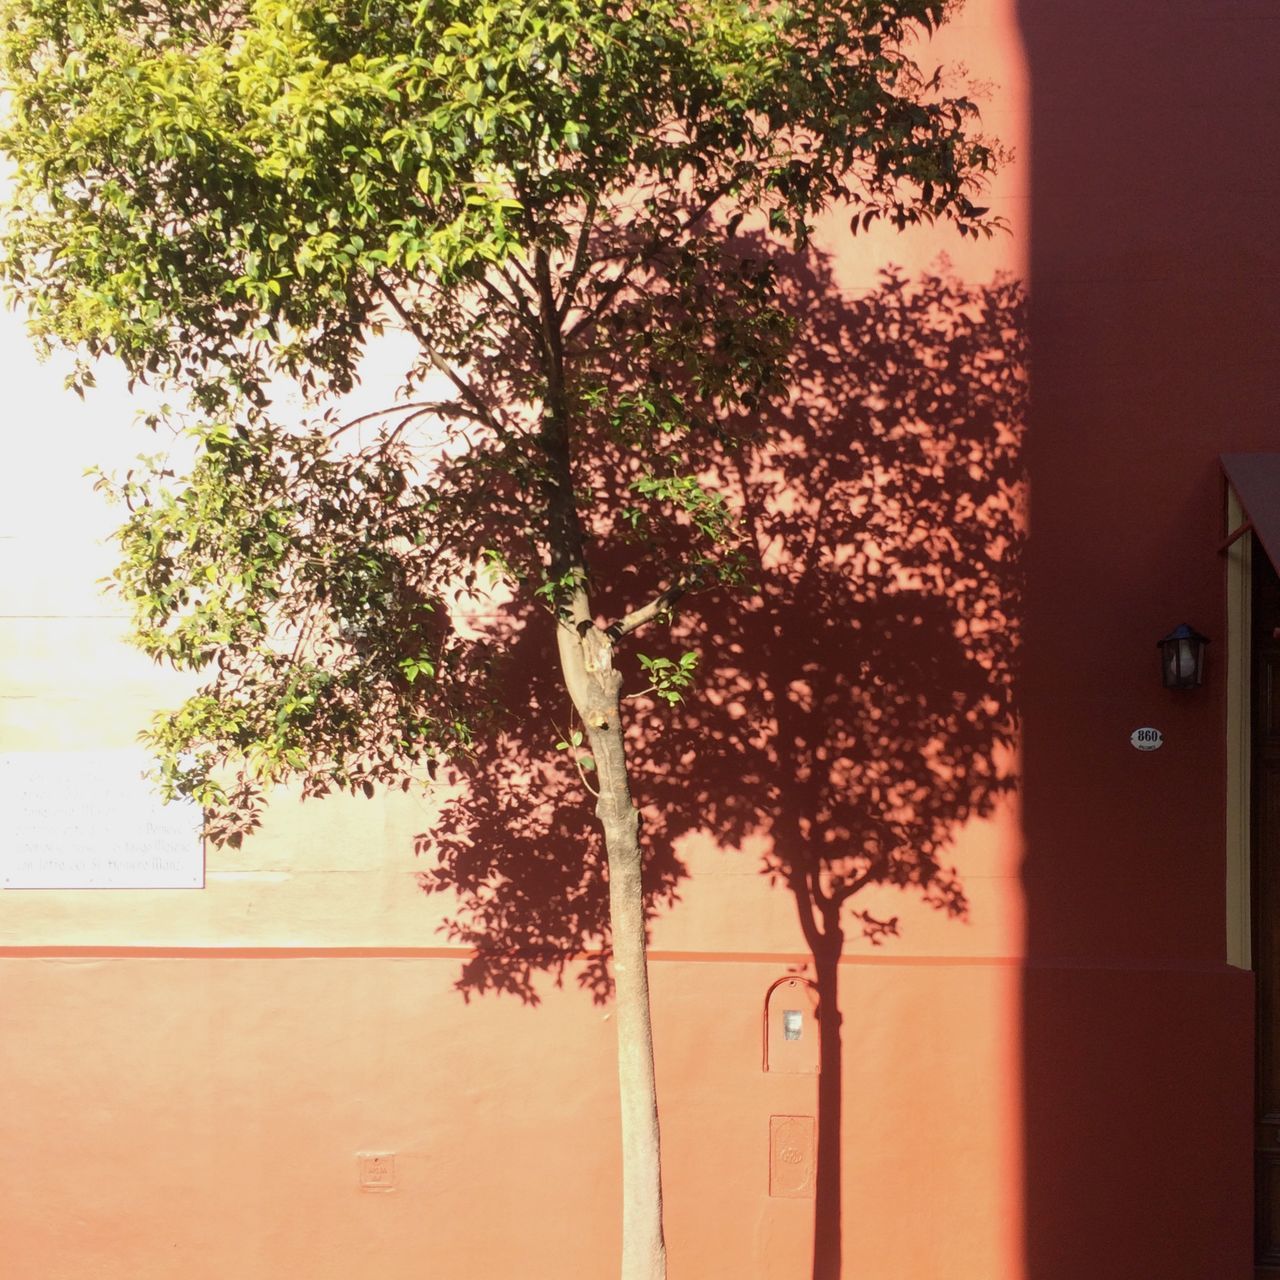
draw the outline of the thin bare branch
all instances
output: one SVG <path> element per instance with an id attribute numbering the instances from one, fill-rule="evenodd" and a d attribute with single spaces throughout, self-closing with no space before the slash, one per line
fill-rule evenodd
<path id="1" fill-rule="evenodd" d="M 409 421 L 428 414 L 436 414 L 443 417 L 465 417 L 475 421 L 482 421 L 473 410 L 452 401 L 411 401 L 363 414 L 340 425 L 329 434 L 329 439 L 334 440 L 348 431 L 372 421 L 388 418 L 401 413 L 409 414 Z"/>
<path id="2" fill-rule="evenodd" d="M 500 436 L 505 438 L 510 434 L 493 409 L 436 349 L 421 326 L 396 295 L 381 279 L 376 279 L 377 287 L 410 333 L 417 339 L 422 350 L 432 365 L 449 379 L 478 416 L 478 420 L 491 428 Z"/>

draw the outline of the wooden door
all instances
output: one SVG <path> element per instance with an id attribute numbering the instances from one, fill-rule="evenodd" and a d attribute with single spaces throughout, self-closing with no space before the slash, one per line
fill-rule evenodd
<path id="1" fill-rule="evenodd" d="M 1259 544 L 1255 543 L 1253 556 L 1252 689 L 1253 719 L 1252 787 L 1252 949 L 1256 980 L 1255 1142 L 1255 1258 L 1259 1276 L 1280 1276 L 1280 579 Z"/>

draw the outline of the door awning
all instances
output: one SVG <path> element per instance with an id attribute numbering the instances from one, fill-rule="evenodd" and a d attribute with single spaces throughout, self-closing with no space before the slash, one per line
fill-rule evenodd
<path id="1" fill-rule="evenodd" d="M 1274 565 L 1280 566 L 1280 453 L 1221 454 L 1220 460 L 1225 475 L 1234 490 L 1245 513 L 1245 519 Z"/>

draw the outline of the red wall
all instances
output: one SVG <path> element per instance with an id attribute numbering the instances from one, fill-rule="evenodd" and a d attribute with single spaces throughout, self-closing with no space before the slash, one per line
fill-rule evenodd
<path id="1" fill-rule="evenodd" d="M 1023 1045 L 1026 1142 L 1026 1269 L 1034 1277 L 1250 1275 L 1252 1024 L 1250 978 L 1224 965 L 1224 618 L 1223 499 L 1216 454 L 1278 448 L 1276 169 L 1260 159 L 1274 148 L 1280 27 L 1274 7 L 1251 0 L 1132 0 L 1120 6 L 1083 0 L 1020 0 L 1030 83 L 1034 401 L 1027 451 L 1032 490 L 1023 699 L 1027 944 Z M 1208 687 L 1189 696 L 1161 690 L 1155 670 L 1154 641 L 1184 620 L 1211 637 Z M 1129 749 L 1128 732 L 1149 723 L 1165 730 L 1166 747 L 1148 755 Z"/>

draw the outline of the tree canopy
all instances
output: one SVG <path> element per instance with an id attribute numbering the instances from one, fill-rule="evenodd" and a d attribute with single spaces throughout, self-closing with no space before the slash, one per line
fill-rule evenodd
<path id="1" fill-rule="evenodd" d="M 309 794 L 410 784 L 444 759 L 466 760 L 511 707 L 501 671 L 514 635 L 541 625 L 574 719 L 561 728 L 562 758 L 591 782 L 606 849 L 623 1081 L 623 1136 L 643 1134 L 643 1161 L 624 1160 L 625 1200 L 645 1221 L 623 1227 L 626 1275 L 661 1275 L 656 1128 L 647 1017 L 639 814 L 631 796 L 622 690 L 677 704 L 693 681 L 696 655 L 637 655 L 639 670 L 615 665 L 617 647 L 704 586 L 746 585 L 751 518 L 741 480 L 746 452 L 768 442 L 768 408 L 793 396 L 788 357 L 797 321 L 779 292 L 779 253 L 804 249 L 820 215 L 840 203 L 854 232 L 944 219 L 964 234 L 989 234 L 996 222 L 975 202 L 997 155 L 976 131 L 976 106 L 915 60 L 947 8 L 943 0 L 58 0 L 1 0 L 0 72 L 10 105 L 0 144 L 15 166 L 15 191 L 0 241 L 0 275 L 27 308 L 36 339 L 78 351 L 77 390 L 91 382 L 93 359 L 110 355 L 176 400 L 151 420 L 185 433 L 190 465 L 152 461 L 106 486 L 128 505 L 117 586 L 133 608 L 137 642 L 159 659 L 202 672 L 204 687 L 152 731 L 166 788 L 204 804 L 214 838 L 232 841 L 252 826 L 263 787 L 292 778 Z M 353 423 L 340 410 L 372 341 L 389 327 L 409 337 L 413 352 L 379 412 Z M 493 626 L 475 615 L 485 591 L 521 604 L 520 620 Z M 272 404 L 286 385 L 298 388 L 311 408 L 299 424 Z"/>
<path id="2" fill-rule="evenodd" d="M 616 534 L 648 547 L 652 596 L 679 581 L 735 575 L 733 519 L 709 479 L 716 463 L 750 431 L 749 414 L 772 390 L 789 335 L 768 257 L 741 251 L 742 221 L 803 243 L 820 211 L 836 198 L 852 200 L 854 227 L 949 217 L 966 233 L 990 227 L 969 196 L 993 163 L 992 149 L 972 132 L 975 108 L 915 66 L 909 43 L 943 19 L 936 0 L 782 4 L 532 0 L 528 3 L 83 0 L 6 0 L 2 71 L 13 100 L 0 145 L 17 164 L 16 194 L 3 237 L 3 270 L 42 341 L 121 358 L 134 378 L 182 389 L 200 456 L 189 476 L 129 477 L 119 491 L 130 505 L 120 580 L 146 650 L 183 666 L 219 665 L 211 686 L 158 732 L 172 785 L 215 802 L 206 763 L 225 754 L 247 759 L 247 784 L 303 773 L 316 787 L 398 780 L 402 766 L 464 747 L 475 733 L 488 646 L 463 640 L 442 613 L 445 597 L 482 566 L 556 605 L 572 590 L 584 549 L 562 546 L 565 514 L 586 521 L 579 542 Z M 335 420 L 287 429 L 270 417 L 272 387 L 287 378 L 315 397 L 351 387 L 368 341 L 387 324 L 411 331 L 419 347 L 373 446 L 351 451 L 334 439 Z M 626 481 L 605 496 L 559 474 L 547 422 L 572 423 L 574 452 Z M 406 426 L 430 419 L 444 451 L 429 468 Z M 556 514 L 548 492 L 563 480 L 574 511 Z"/>

